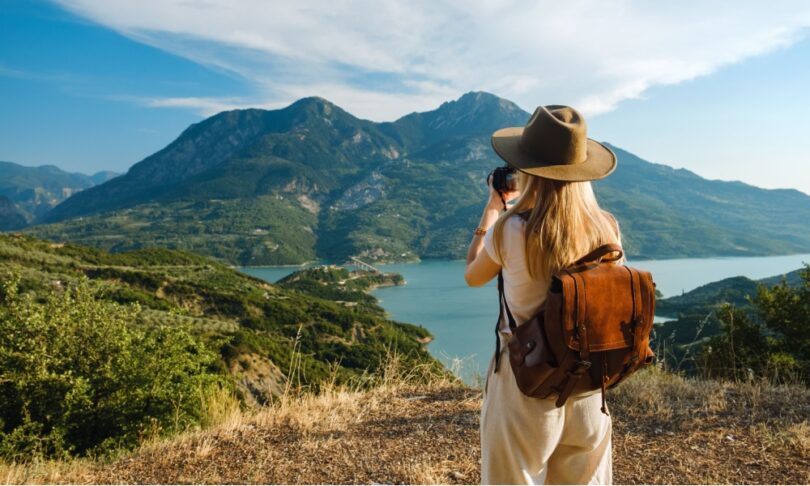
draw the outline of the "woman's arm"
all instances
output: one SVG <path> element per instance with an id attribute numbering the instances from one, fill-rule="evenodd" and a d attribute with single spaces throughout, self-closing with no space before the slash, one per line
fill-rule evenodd
<path id="1" fill-rule="evenodd" d="M 505 193 L 502 200 L 499 193 L 492 188 L 488 181 L 489 189 L 489 198 L 482 214 L 478 228 L 482 231 L 476 231 L 473 235 L 467 254 L 465 276 L 465 280 L 469 286 L 476 287 L 484 285 L 498 274 L 501 268 L 499 264 L 493 261 L 486 251 L 482 251 L 484 246 L 484 235 L 479 233 L 488 230 L 496 221 L 504 209 L 504 200 L 510 200 L 518 196 L 518 192 Z"/>

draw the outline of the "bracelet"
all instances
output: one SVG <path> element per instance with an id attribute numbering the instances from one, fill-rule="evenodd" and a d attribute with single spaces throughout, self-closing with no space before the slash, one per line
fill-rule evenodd
<path id="1" fill-rule="evenodd" d="M 488 230 L 481 227 L 477 227 L 474 231 L 474 235 L 485 235 L 487 231 Z"/>

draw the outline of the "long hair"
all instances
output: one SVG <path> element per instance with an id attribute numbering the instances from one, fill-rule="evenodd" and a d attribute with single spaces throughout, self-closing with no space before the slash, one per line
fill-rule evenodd
<path id="1" fill-rule="evenodd" d="M 521 190 L 521 195 L 516 203 L 503 214 L 495 224 L 493 237 L 496 251 L 502 261 L 501 248 L 502 234 L 505 221 L 512 215 L 529 212 L 525 229 L 525 249 L 529 275 L 536 280 L 542 277 L 549 278 L 560 270 L 569 266 L 598 246 L 609 243 L 620 243 L 621 239 L 618 224 L 612 214 L 600 208 L 589 181 L 579 182 L 558 181 L 535 176 L 518 171 L 518 184 Z"/>

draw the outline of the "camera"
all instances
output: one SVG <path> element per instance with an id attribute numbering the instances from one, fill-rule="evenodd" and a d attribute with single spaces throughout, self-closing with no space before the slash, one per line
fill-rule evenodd
<path id="1" fill-rule="evenodd" d="M 494 188 L 498 193 L 517 191 L 517 182 L 516 169 L 509 166 L 496 167 L 489 175 L 491 178 L 493 190 Z"/>

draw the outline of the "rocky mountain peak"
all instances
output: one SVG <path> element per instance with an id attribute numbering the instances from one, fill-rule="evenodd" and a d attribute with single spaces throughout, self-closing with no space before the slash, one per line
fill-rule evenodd
<path id="1" fill-rule="evenodd" d="M 498 97 L 490 93 L 484 92 L 468 92 L 456 100 L 443 103 L 439 108 L 431 112 L 427 112 L 430 128 L 440 128 L 450 126 L 462 126 L 466 125 L 477 126 L 507 123 L 524 123 L 529 114 L 512 102 Z"/>
<path id="2" fill-rule="evenodd" d="M 330 101 L 324 98 L 316 96 L 301 98 L 282 110 L 292 116 L 295 123 L 300 123 L 315 120 L 354 119 L 355 117 Z"/>
<path id="3" fill-rule="evenodd" d="M 487 137 L 495 130 L 503 127 L 524 125 L 530 115 L 512 102 L 486 92 L 468 92 L 456 100 L 445 102 L 436 109 L 428 112 L 409 114 L 390 124 L 384 124 L 384 129 L 413 150 L 450 138 L 459 137 Z"/>

